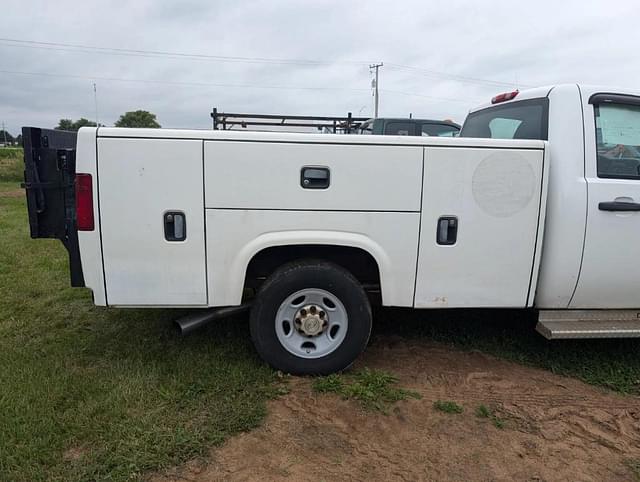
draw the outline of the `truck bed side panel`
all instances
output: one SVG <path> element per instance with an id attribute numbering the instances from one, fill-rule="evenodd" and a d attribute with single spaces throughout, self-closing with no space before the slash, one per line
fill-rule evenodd
<path id="1" fill-rule="evenodd" d="M 525 307 L 532 279 L 543 184 L 544 149 L 461 149 L 426 147 L 425 152 L 425 167 L 419 254 L 415 306 L 423 308 L 452 307 Z M 454 217 L 457 221 L 457 238 L 452 245 L 438 244 L 437 239 L 439 220 L 443 217 Z"/>

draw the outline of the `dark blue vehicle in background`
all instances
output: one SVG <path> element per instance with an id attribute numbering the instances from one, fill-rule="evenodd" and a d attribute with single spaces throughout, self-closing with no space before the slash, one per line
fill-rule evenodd
<path id="1" fill-rule="evenodd" d="M 388 135 L 427 136 L 450 137 L 456 137 L 461 129 L 461 126 L 451 121 L 445 120 L 441 121 L 437 120 L 405 118 L 377 118 L 370 119 L 361 124 L 357 132 L 359 134 Z"/>

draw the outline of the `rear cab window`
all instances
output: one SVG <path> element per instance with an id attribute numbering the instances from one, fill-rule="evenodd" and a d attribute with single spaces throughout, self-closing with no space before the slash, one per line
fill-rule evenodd
<path id="1" fill-rule="evenodd" d="M 525 139 L 548 140 L 548 101 L 546 97 L 512 102 L 492 106 L 469 114 L 466 119 L 460 133 L 460 137 L 503 139 Z"/>

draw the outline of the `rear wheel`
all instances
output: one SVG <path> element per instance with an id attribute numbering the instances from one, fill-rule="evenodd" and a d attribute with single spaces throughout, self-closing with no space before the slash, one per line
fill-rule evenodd
<path id="1" fill-rule="evenodd" d="M 275 368 L 287 373 L 298 374 L 327 374 L 348 368 L 365 348 L 371 331 L 371 310 L 367 296 L 359 282 L 348 271 L 334 264 L 320 261 L 304 261 L 285 265 L 270 276 L 260 289 L 252 309 L 250 323 L 251 335 L 256 349 L 262 358 Z"/>

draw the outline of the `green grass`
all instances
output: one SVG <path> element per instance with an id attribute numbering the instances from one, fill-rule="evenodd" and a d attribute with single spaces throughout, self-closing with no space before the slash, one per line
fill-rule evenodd
<path id="1" fill-rule="evenodd" d="M 0 182 L 4 181 L 7 182 L 20 182 L 23 178 L 24 161 L 23 160 L 23 148 L 4 148 L 0 148 Z"/>
<path id="2" fill-rule="evenodd" d="M 312 386 L 315 391 L 322 393 L 334 393 L 339 395 L 343 398 L 357 400 L 363 408 L 387 413 L 391 405 L 401 400 L 405 400 L 409 398 L 420 398 L 419 394 L 413 391 L 407 390 L 397 386 L 398 380 L 391 374 L 383 371 L 364 368 L 358 372 L 346 374 L 334 374 L 324 377 L 319 377 L 314 380 Z"/>
<path id="3" fill-rule="evenodd" d="M 608 388 L 624 394 L 640 394 L 640 339 L 588 340 L 568 340 L 548 341 L 534 330 L 536 320 L 535 313 L 518 310 L 432 310 L 376 309 L 374 313 L 373 339 L 391 335 L 439 342 L 464 350 L 477 350 L 516 362 L 549 370 L 555 373 L 580 379 L 587 383 Z"/>
<path id="4" fill-rule="evenodd" d="M 464 410 L 462 406 L 453 401 L 446 401 L 438 400 L 433 403 L 433 408 L 444 413 L 453 414 L 461 414 Z"/>
<path id="5" fill-rule="evenodd" d="M 482 418 L 488 418 L 490 417 L 492 413 L 490 409 L 487 406 L 483 405 L 479 405 L 476 409 L 475 413 L 477 417 Z"/>
<path id="6" fill-rule="evenodd" d="M 504 428 L 506 424 L 504 420 L 496 415 L 496 411 L 487 407 L 486 405 L 480 404 L 476 409 L 475 413 L 478 418 L 482 418 L 489 419 L 495 427 L 500 429 Z"/>
<path id="7" fill-rule="evenodd" d="M 639 481 L 640 482 L 640 460 L 628 460 L 627 464 L 629 468 L 630 469 L 635 481 Z"/>
<path id="8" fill-rule="evenodd" d="M 15 481 L 130 480 L 148 471 L 172 465 L 206 453 L 209 447 L 220 443 L 230 435 L 256 427 L 265 416 L 265 401 L 279 389 L 275 374 L 258 360 L 250 344 L 245 317 L 221 321 L 190 337 L 181 338 L 172 331 L 171 322 L 180 312 L 168 310 L 114 310 L 94 307 L 88 290 L 69 288 L 67 257 L 61 243 L 55 240 L 29 240 L 24 197 L 0 197 L 0 480 Z M 17 183 L 0 183 L 0 191 L 17 190 Z"/>
<path id="9" fill-rule="evenodd" d="M 344 389 L 343 376 L 340 374 L 329 374 L 331 375 L 316 378 L 313 382 L 312 386 L 315 391 L 322 393 L 340 393 Z"/>

